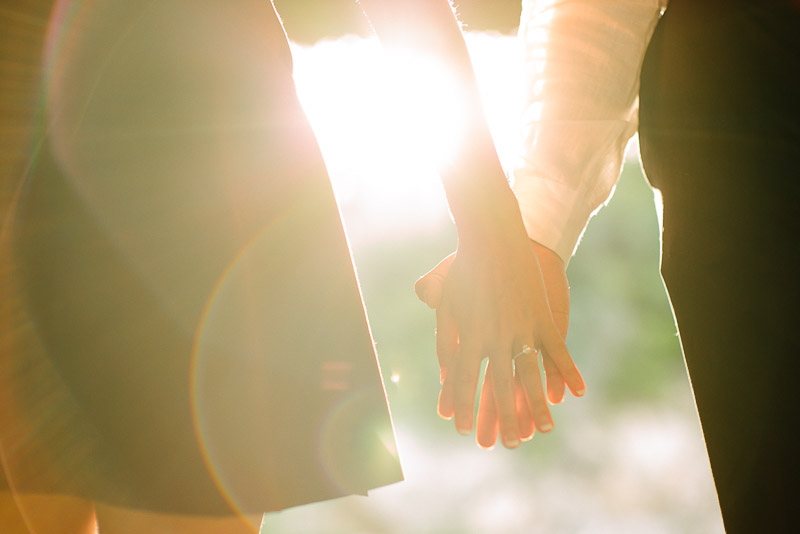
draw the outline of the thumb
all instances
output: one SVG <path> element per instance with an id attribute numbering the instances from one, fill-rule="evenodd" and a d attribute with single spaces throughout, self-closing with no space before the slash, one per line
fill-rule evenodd
<path id="1" fill-rule="evenodd" d="M 416 281 L 414 287 L 417 297 L 423 302 L 433 309 L 437 308 L 441 300 L 443 286 L 451 265 L 455 257 L 455 252 L 445 258 L 430 271 Z"/>

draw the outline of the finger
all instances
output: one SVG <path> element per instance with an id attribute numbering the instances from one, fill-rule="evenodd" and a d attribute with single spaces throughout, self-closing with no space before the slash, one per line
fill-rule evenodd
<path id="1" fill-rule="evenodd" d="M 476 430 L 477 443 L 482 447 L 487 449 L 491 448 L 495 445 L 499 428 L 498 424 L 496 408 L 494 401 L 494 393 L 490 376 L 488 372 L 488 362 L 487 369 L 481 392 L 479 403 Z"/>
<path id="2" fill-rule="evenodd" d="M 458 380 L 471 380 L 468 378 L 464 378 L 464 373 L 468 371 L 469 366 L 464 364 L 464 360 L 466 356 L 463 350 L 456 348 L 457 354 L 453 357 L 450 371 L 444 377 L 441 391 L 439 396 L 438 411 L 439 415 L 446 419 L 453 419 L 456 414 L 456 407 L 460 401 L 456 394 L 459 390 Z M 471 416 L 470 423 L 465 433 L 471 432 Z M 459 428 L 458 419 L 456 423 L 457 431 Z M 475 391 L 475 385 L 471 390 Z M 474 396 L 472 401 L 474 404 Z M 477 376 L 475 380 L 477 383 Z"/>
<path id="3" fill-rule="evenodd" d="M 453 390 L 452 386 L 448 386 L 446 378 L 439 394 L 437 409 L 438 415 L 444 419 L 449 420 L 454 417 L 454 405 Z"/>
<path id="4" fill-rule="evenodd" d="M 472 432 L 474 417 L 474 401 L 479 378 L 481 357 L 479 352 L 471 347 L 467 347 L 461 344 L 458 349 L 452 365 L 448 370 L 443 388 L 453 387 L 453 406 L 456 430 L 466 436 Z"/>
<path id="5" fill-rule="evenodd" d="M 506 448 L 515 448 L 519 446 L 520 440 L 514 392 L 514 385 L 511 359 L 507 357 L 503 359 L 495 358 L 487 373 L 492 382 L 500 434 L 503 443 Z"/>
<path id="6" fill-rule="evenodd" d="M 515 360 L 515 365 L 517 374 L 520 378 L 527 400 L 527 404 L 534 422 L 536 428 L 542 432 L 549 432 L 553 427 L 553 422 L 543 390 L 539 368 L 537 353 L 521 356 Z"/>
<path id="7" fill-rule="evenodd" d="M 438 308 L 441 298 L 443 285 L 452 263 L 455 258 L 455 254 L 452 254 L 442 260 L 430 271 L 417 280 L 414 286 L 415 292 L 419 299 L 431 308 Z"/>
<path id="8" fill-rule="evenodd" d="M 551 308 L 551 312 L 553 319 L 554 323 L 562 338 L 562 339 L 566 339 L 567 334 L 569 326 L 569 311 L 562 311 L 556 310 Z M 553 299 L 550 299 L 552 305 Z"/>
<path id="9" fill-rule="evenodd" d="M 563 402 L 566 384 L 557 366 L 549 356 L 543 356 L 543 365 L 545 373 L 547 397 L 552 404 L 558 404 Z M 566 310 L 555 310 L 551 308 L 554 323 L 562 339 L 565 341 L 569 325 L 569 301 L 567 297 L 566 303 L 560 303 Z M 548 296 L 550 293 L 548 285 Z M 552 305 L 553 299 L 550 299 Z"/>
<path id="10" fill-rule="evenodd" d="M 542 346 L 544 357 L 549 358 L 556 366 L 573 395 L 578 396 L 582 396 L 585 392 L 585 384 L 580 373 L 574 363 L 561 336 L 554 329 L 542 337 Z"/>
<path id="11" fill-rule="evenodd" d="M 564 379 L 555 363 L 547 356 L 543 356 L 543 364 L 546 380 L 547 397 L 552 404 L 557 404 L 563 401 L 565 390 L 565 384 Z"/>
<path id="12" fill-rule="evenodd" d="M 458 336 L 456 323 L 454 318 L 450 312 L 449 307 L 442 306 L 436 309 L 436 352 L 440 369 L 440 385 L 444 382 L 445 376 L 449 365 L 452 360 L 458 346 Z"/>
<path id="13" fill-rule="evenodd" d="M 521 441 L 528 441 L 532 438 L 535 431 L 535 425 L 528 406 L 527 399 L 521 380 L 518 375 L 515 378 L 515 402 Z"/>
<path id="14" fill-rule="evenodd" d="M 448 420 L 455 418 L 455 413 L 456 399 L 455 395 L 457 390 L 455 377 L 458 373 L 455 369 L 459 368 L 459 348 L 457 343 L 453 349 L 453 353 L 448 363 L 452 366 L 453 373 L 448 372 L 448 367 L 442 367 L 441 381 L 442 385 L 439 396 L 438 403 L 438 414 L 443 418 Z M 437 333 L 437 350 L 438 348 L 438 331 Z"/>

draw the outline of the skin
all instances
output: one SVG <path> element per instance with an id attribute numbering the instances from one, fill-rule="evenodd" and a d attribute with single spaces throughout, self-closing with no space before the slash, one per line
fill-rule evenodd
<path id="1" fill-rule="evenodd" d="M 567 363 L 563 373 L 558 359 L 563 353 L 552 353 L 545 349 L 542 353 L 542 363 L 546 378 L 546 394 L 541 382 L 537 354 L 523 355 L 514 360 L 514 408 L 521 440 L 531 439 L 535 431 L 546 432 L 552 429 L 553 423 L 547 402 L 557 404 L 563 400 L 566 386 L 576 395 L 581 395 L 585 387 L 579 374 L 577 381 L 572 377 L 574 387 L 564 378 L 567 373 L 578 373 L 571 361 L 560 360 L 562 364 Z M 415 289 L 418 297 L 436 311 L 437 327 L 437 354 L 444 383 L 457 348 L 458 339 L 453 335 L 453 320 L 451 310 L 441 305 L 446 286 L 450 283 L 451 269 L 456 257 L 452 254 L 416 282 Z M 569 289 L 564 263 L 555 252 L 535 242 L 530 242 L 530 249 L 537 258 L 546 291 L 546 301 L 562 342 L 566 336 L 569 322 Z M 496 373 L 492 372 L 493 363 L 490 359 L 481 393 L 478 411 L 476 437 L 480 446 L 488 448 L 494 445 L 501 426 L 499 421 L 498 398 L 495 380 Z M 452 389 L 443 386 L 439 406 L 440 415 L 446 418 L 453 417 L 455 409 Z M 457 429 L 462 424 L 465 431 L 468 426 L 465 415 L 463 420 L 456 421 Z M 534 269 L 529 274 L 536 286 L 538 274 Z M 509 443 L 502 434 L 504 445 L 514 448 L 515 443 Z M 532 347 L 542 345 L 527 343 Z"/>
<path id="2" fill-rule="evenodd" d="M 111 506 L 75 497 L 63 496 L 20 494 L 14 495 L 8 492 L 0 494 L 0 530 L 5 534 L 94 534 L 99 531 L 103 534 L 136 534 L 144 532 L 156 532 L 166 534 L 251 534 L 259 532 L 261 515 L 218 517 L 187 516 L 153 513 Z"/>
<path id="3" fill-rule="evenodd" d="M 91 501 L 75 497 L 64 496 L 20 494 L 15 495 L 9 491 L 0 493 L 0 532 L 7 534 L 95 534 L 97 526 L 95 520 L 93 505 Z"/>
<path id="4" fill-rule="evenodd" d="M 473 430 L 474 402 L 483 357 L 488 357 L 491 388 L 500 435 L 506 447 L 517 447 L 527 430 L 520 432 L 512 359 L 526 345 L 542 348 L 573 394 L 580 395 L 584 389 L 583 381 L 568 352 L 551 313 L 541 269 L 527 237 L 516 200 L 508 185 L 484 117 L 473 71 L 462 35 L 447 1 L 411 0 L 401 3 L 382 0 L 361 0 L 361 4 L 388 51 L 403 49 L 442 59 L 459 82 L 449 98 L 460 104 L 459 115 L 464 117 L 463 139 L 457 156 L 439 169 L 458 234 L 458 248 L 448 263 L 447 277 L 443 279 L 437 309 L 437 352 L 444 377 L 438 412 L 444 417 L 454 418 L 457 431 L 467 435 Z M 522 372 L 521 385 L 536 418 L 548 413 L 547 403 L 532 372 Z M 412 21 L 410 34 L 398 29 L 404 20 Z"/>

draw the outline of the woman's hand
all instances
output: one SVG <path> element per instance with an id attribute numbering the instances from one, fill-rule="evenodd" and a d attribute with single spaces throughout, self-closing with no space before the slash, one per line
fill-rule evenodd
<path id="1" fill-rule="evenodd" d="M 455 417 L 457 431 L 468 434 L 472 428 L 474 398 L 482 357 L 489 358 L 478 414 L 477 438 L 480 446 L 489 447 L 495 444 L 498 428 L 505 446 L 512 448 L 532 436 L 535 428 L 545 432 L 553 426 L 540 378 L 537 354 L 525 354 L 512 361 L 525 345 L 542 349 L 547 383 L 547 396 L 553 404 L 562 400 L 566 384 L 575 395 L 583 395 L 584 384 L 564 344 L 569 314 L 569 291 L 563 263 L 555 253 L 535 242 L 521 250 L 499 240 L 482 251 L 460 246 L 458 253 L 449 256 L 416 283 L 415 287 L 419 298 L 437 310 L 437 353 L 444 383 L 440 397 L 439 412 L 445 418 Z"/>
<path id="2" fill-rule="evenodd" d="M 442 287 L 437 312 L 438 335 L 437 349 L 444 376 L 438 411 L 445 417 L 455 417 L 456 428 L 463 433 L 472 432 L 474 400 L 482 357 L 489 357 L 490 373 L 500 433 L 507 447 L 515 447 L 521 442 L 516 413 L 512 358 L 527 346 L 540 348 L 550 357 L 573 392 L 582 391 L 583 383 L 553 322 L 536 256 L 531 251 L 516 198 L 508 185 L 483 112 L 478 87 L 462 32 L 448 0 L 412 0 L 401 2 L 390 0 L 361 0 L 360 4 L 384 46 L 389 50 L 439 59 L 452 76 L 452 89 L 445 92 L 427 90 L 423 82 L 420 87 L 425 107 L 451 109 L 461 122 L 452 157 L 440 162 L 439 171 L 459 238 L 458 249 Z M 534 381 L 531 373 L 521 372 L 522 383 L 530 398 L 535 398 Z M 536 414 L 546 403 L 536 402 L 532 414 Z M 421 131 L 431 126 L 422 120 L 419 126 Z"/>

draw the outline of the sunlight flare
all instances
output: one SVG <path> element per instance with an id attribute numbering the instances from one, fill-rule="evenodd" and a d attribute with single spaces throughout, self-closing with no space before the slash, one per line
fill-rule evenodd
<path id="1" fill-rule="evenodd" d="M 352 243 L 359 243 L 434 231 L 447 222 L 448 214 L 444 193 L 436 170 L 437 166 L 453 157 L 463 123 L 457 112 L 458 102 L 453 98 L 458 92 L 454 76 L 433 59 L 407 53 L 388 60 L 378 40 L 348 36 L 336 40 L 320 42 L 312 46 L 293 45 L 294 76 L 299 96 L 320 144 Z M 465 36 L 477 77 L 485 113 L 503 165 L 509 170 L 517 154 L 519 109 L 520 52 L 515 36 L 468 32 Z"/>
<path id="2" fill-rule="evenodd" d="M 459 112 L 463 107 L 458 79 L 448 66 L 436 58 L 423 56 L 409 51 L 391 54 L 387 59 L 384 84 L 392 127 L 387 128 L 387 141 L 397 147 L 405 148 L 410 156 L 434 168 L 450 163 L 456 157 L 463 138 L 464 118 Z"/>

